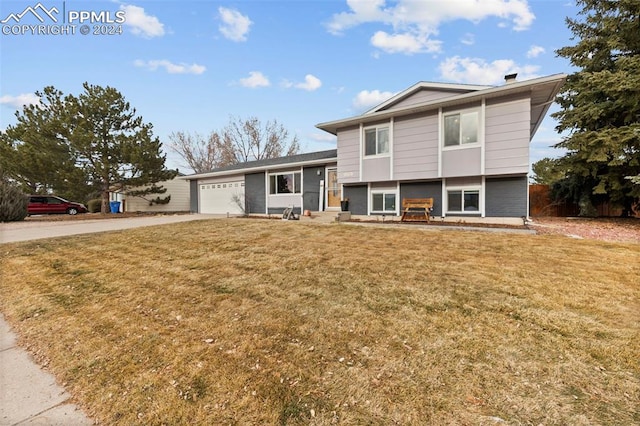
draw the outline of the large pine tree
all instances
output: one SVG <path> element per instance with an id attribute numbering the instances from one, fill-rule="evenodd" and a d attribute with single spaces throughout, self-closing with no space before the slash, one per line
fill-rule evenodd
<path id="1" fill-rule="evenodd" d="M 562 109 L 553 116 L 559 120 L 557 131 L 569 133 L 557 146 L 567 149 L 567 154 L 561 160 L 568 177 L 558 185 L 565 188 L 565 194 L 571 194 L 585 205 L 604 199 L 624 208 L 625 214 L 630 212 L 632 204 L 640 198 L 640 186 L 628 177 L 640 175 L 640 0 L 577 0 L 582 9 L 576 19 L 567 18 L 567 25 L 574 35 L 575 45 L 561 48 L 556 52 L 559 56 L 567 58 L 579 70 L 569 76 L 557 100 Z"/>
<path id="2" fill-rule="evenodd" d="M 40 93 L 41 103 L 24 107 L 21 114 L 17 113 L 18 124 L 9 126 L 3 136 L 3 149 L 15 158 L 29 159 L 20 153 L 38 153 L 37 158 L 46 158 L 39 171 L 20 164 L 8 168 L 7 173 L 12 177 L 19 173 L 33 175 L 32 180 L 38 181 L 46 189 L 61 187 L 61 181 L 81 175 L 86 185 L 98 189 L 102 198 L 102 212 L 108 211 L 109 191 L 120 190 L 143 186 L 147 189 L 135 191 L 136 196 L 167 192 L 155 183 L 173 178 L 177 172 L 165 168 L 166 155 L 161 152 L 162 145 L 158 138 L 153 136 L 151 124 L 145 123 L 120 93 L 112 87 L 103 87 L 84 83 L 84 92 L 78 96 L 70 95 L 65 96 L 53 87 L 47 87 Z M 55 163 L 64 158 L 65 164 Z"/>
<path id="3" fill-rule="evenodd" d="M 7 128 L 5 132 L 0 133 L 0 166 L 6 176 L 17 183 L 24 192 L 33 194 L 51 192 L 74 199 L 83 200 L 89 192 L 82 189 L 87 179 L 82 170 L 76 167 L 76 160 L 65 139 L 61 137 L 57 124 L 63 110 L 62 93 L 48 86 L 44 91 L 35 93 L 41 98 L 39 103 L 25 106 L 21 114 L 17 114 L 18 124 Z"/>

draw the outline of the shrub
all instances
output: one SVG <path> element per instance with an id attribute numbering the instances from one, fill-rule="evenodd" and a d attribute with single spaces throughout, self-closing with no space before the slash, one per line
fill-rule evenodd
<path id="1" fill-rule="evenodd" d="M 89 213 L 100 213 L 101 211 L 102 198 L 98 198 L 96 199 L 91 199 L 87 204 L 87 208 Z"/>
<path id="2" fill-rule="evenodd" d="M 29 197 L 13 184 L 3 179 L 0 182 L 0 222 L 21 221 L 28 215 L 28 205 Z"/>

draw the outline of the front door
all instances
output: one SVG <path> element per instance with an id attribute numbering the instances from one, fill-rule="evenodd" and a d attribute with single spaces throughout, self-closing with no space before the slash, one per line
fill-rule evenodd
<path id="1" fill-rule="evenodd" d="M 341 193 L 341 188 L 338 182 L 337 168 L 328 168 L 326 174 L 327 179 L 326 188 L 326 199 L 327 209 L 340 209 Z"/>

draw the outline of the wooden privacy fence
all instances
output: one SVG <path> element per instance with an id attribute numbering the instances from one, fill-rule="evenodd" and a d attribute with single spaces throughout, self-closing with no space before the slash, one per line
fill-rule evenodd
<path id="1" fill-rule="evenodd" d="M 529 194 L 530 202 L 529 215 L 533 217 L 539 217 L 543 216 L 552 217 L 565 217 L 578 216 L 581 211 L 577 203 L 563 202 L 554 202 L 551 198 L 549 185 L 533 184 L 529 186 Z M 612 206 L 606 202 L 595 206 L 598 216 L 619 216 L 623 213 L 621 208 Z"/>
<path id="2" fill-rule="evenodd" d="M 578 204 L 565 202 L 559 203 L 551 201 L 550 188 L 548 185 L 534 184 L 529 186 L 529 200 L 530 206 L 529 211 L 529 215 L 533 217 L 539 217 L 543 216 L 552 217 L 558 217 L 579 216 L 579 208 Z"/>

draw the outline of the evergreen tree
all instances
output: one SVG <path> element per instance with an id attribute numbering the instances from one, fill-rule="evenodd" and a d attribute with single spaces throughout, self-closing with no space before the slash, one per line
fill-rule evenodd
<path id="1" fill-rule="evenodd" d="M 3 176 L 0 169 L 0 222 L 21 221 L 28 215 L 28 205 L 29 197 L 23 193 L 21 189 Z"/>
<path id="2" fill-rule="evenodd" d="M 46 87 L 43 92 L 35 92 L 40 98 L 40 103 L 25 106 L 21 114 L 17 113 L 17 125 L 9 126 L 6 131 L 0 134 L 0 166 L 6 175 L 16 182 L 25 192 L 33 194 L 50 192 L 54 191 L 61 196 L 69 196 L 71 192 L 85 186 L 86 179 L 81 170 L 76 167 L 76 161 L 67 143 L 59 134 L 59 120 L 62 114 L 63 108 L 61 93 L 51 87 Z"/>
<path id="3" fill-rule="evenodd" d="M 157 137 L 153 136 L 151 124 L 144 123 L 127 101 L 116 89 L 109 87 L 105 88 L 84 83 L 84 92 L 77 97 L 70 95 L 63 97 L 62 93 L 51 87 L 45 88 L 40 104 L 25 107 L 22 114 L 18 113 L 18 125 L 7 128 L 6 137 L 14 147 L 14 154 L 23 149 L 32 152 L 40 149 L 51 158 L 63 158 L 52 155 L 56 151 L 65 152 L 73 166 L 69 173 L 60 171 L 60 167 L 47 162 L 43 167 L 45 176 L 40 179 L 60 185 L 59 180 L 70 182 L 81 176 L 89 187 L 97 188 L 101 194 L 103 212 L 108 211 L 109 191 L 121 190 L 126 192 L 129 187 L 148 187 L 131 195 L 159 194 L 167 191 L 155 183 L 173 178 L 177 172 L 165 168 L 166 156 L 161 153 L 162 145 Z M 18 164 L 15 168 L 18 173 L 26 170 L 26 166 Z"/>
<path id="4" fill-rule="evenodd" d="M 577 0 L 582 7 L 578 19 L 567 19 L 568 26 L 577 41 L 575 45 L 561 48 L 556 52 L 559 56 L 567 58 L 579 70 L 568 77 L 567 81 L 557 99 L 562 109 L 553 116 L 559 120 L 558 131 L 567 131 L 568 135 L 556 146 L 566 148 L 568 152 L 562 160 L 567 176 L 561 186 L 572 188 L 564 193 L 573 194 L 574 202 L 587 200 L 593 203 L 602 197 L 617 205 L 622 206 L 626 214 L 630 213 L 632 204 L 640 197 L 640 187 L 627 177 L 640 175 L 640 2 L 636 0 Z"/>
<path id="5" fill-rule="evenodd" d="M 555 158 L 544 158 L 532 164 L 532 170 L 534 174 L 532 178 L 535 184 L 551 185 L 565 177 L 565 172 L 561 166 L 560 160 Z"/>

